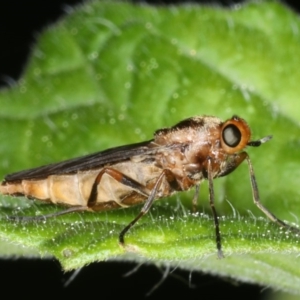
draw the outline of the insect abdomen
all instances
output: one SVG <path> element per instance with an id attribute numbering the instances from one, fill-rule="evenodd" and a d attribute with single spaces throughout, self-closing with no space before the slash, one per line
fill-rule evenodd
<path id="1" fill-rule="evenodd" d="M 83 200 L 78 184 L 78 179 L 77 175 L 68 175 L 54 176 L 56 175 L 40 180 L 23 180 L 20 182 L 5 182 L 0 185 L 0 193 L 8 195 L 22 195 L 26 196 L 40 200 L 55 203 L 59 203 L 71 206 L 86 206 L 86 202 Z"/>

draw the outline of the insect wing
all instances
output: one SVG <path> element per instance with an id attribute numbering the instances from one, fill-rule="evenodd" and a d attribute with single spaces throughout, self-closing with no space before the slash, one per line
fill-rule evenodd
<path id="1" fill-rule="evenodd" d="M 35 168 L 25 170 L 7 175 L 5 178 L 5 182 L 13 182 L 17 181 L 26 180 L 41 179 L 46 178 L 51 175 L 70 174 L 77 173 L 75 172 L 101 168 L 104 166 L 112 165 L 116 163 L 128 160 L 134 156 L 150 154 L 157 152 L 157 148 L 154 143 L 150 143 L 153 141 L 151 140 L 147 141 L 108 149 L 103 151 L 88 155 L 72 159 L 57 163 L 47 165 Z"/>

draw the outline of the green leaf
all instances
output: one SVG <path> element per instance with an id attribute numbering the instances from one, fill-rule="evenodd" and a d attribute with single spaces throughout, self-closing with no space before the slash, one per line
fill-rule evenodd
<path id="1" fill-rule="evenodd" d="M 274 136 L 273 140 L 256 149 L 251 147 L 248 152 L 254 166 L 262 203 L 278 217 L 298 227 L 300 214 L 299 192 L 300 159 L 299 154 L 300 138 L 299 115 L 300 73 L 299 18 L 277 2 L 251 2 L 235 10 L 194 5 L 155 7 L 125 3 L 97 1 L 79 7 L 41 35 L 22 79 L 13 87 L 0 91 L 0 141 L 0 169 L 1 177 L 8 173 L 91 153 L 110 147 L 151 139 L 154 131 L 162 127 L 170 126 L 187 117 L 195 115 L 213 115 L 226 119 L 236 114 L 246 119 L 252 128 L 254 140 L 270 134 Z M 118 247 L 118 234 L 139 212 L 141 207 L 98 213 L 76 213 L 41 221 L 26 222 L 6 220 L 5 215 L 34 216 L 60 211 L 61 207 L 8 196 L 1 196 L 0 236 L 3 241 L 0 251 L 2 257 L 17 255 L 21 256 L 52 255 L 59 259 L 65 270 L 77 268 L 95 261 L 114 260 L 150 261 L 156 264 L 174 266 L 193 271 L 200 271 L 272 287 L 300 295 L 299 235 L 289 233 L 269 221 L 253 204 L 247 164 L 242 164 L 234 173 L 215 181 L 216 208 L 219 213 L 225 259 L 217 259 L 214 228 L 208 203 L 208 190 L 206 182 L 201 188 L 200 214 L 190 214 L 193 191 L 176 195 L 169 199 L 158 201 L 125 237 L 130 252 Z M 22 245 L 17 248 L 11 244 Z"/>

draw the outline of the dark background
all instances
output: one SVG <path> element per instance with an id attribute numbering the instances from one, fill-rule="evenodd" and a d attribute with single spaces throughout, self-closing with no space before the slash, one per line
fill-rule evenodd
<path id="1" fill-rule="evenodd" d="M 163 271 L 152 265 L 143 265 L 132 275 L 124 277 L 126 273 L 134 269 L 135 264 L 106 262 L 95 263 L 82 269 L 68 287 L 64 287 L 64 282 L 70 277 L 72 273 L 63 273 L 58 262 L 54 260 L 40 260 L 13 259 L 9 260 L 0 260 L 1 293 L 11 297 L 18 296 L 36 298 L 41 298 L 54 296 L 58 297 L 66 295 L 74 296 L 76 292 L 78 297 L 106 299 L 116 297 L 128 298 L 132 299 L 145 297 L 147 293 L 161 280 Z M 38 34 L 41 30 L 57 20 L 64 12 L 67 6 L 83 2 L 78 0 L 1 0 L 0 5 L 0 87 L 8 84 L 19 79 Z M 258 286 L 232 282 L 228 280 L 206 275 L 176 270 L 171 270 L 172 272 L 161 285 L 153 293 L 149 298 L 167 297 L 172 298 L 184 296 L 189 299 L 212 299 L 216 297 L 239 299 L 247 297 L 249 299 L 265 299 L 273 292 Z M 198 1 L 193 2 L 230 6 L 244 1 Z M 298 12 L 300 8 L 300 3 L 295 1 L 282 1 Z M 171 3 L 181 3 L 185 1 L 143 1 L 161 5 Z M 192 287 L 189 286 L 189 278 L 191 278 Z"/>

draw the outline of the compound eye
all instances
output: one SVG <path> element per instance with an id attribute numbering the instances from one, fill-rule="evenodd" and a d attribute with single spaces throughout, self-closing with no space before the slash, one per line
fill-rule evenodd
<path id="1" fill-rule="evenodd" d="M 241 118 L 237 116 L 233 116 L 232 118 L 226 121 L 222 124 L 221 131 L 221 146 L 224 151 L 228 154 L 233 154 L 238 152 L 244 149 L 247 145 L 250 139 L 251 135 L 250 129 L 246 121 Z"/>
<path id="2" fill-rule="evenodd" d="M 234 125 L 232 124 L 230 124 L 224 128 L 222 133 L 222 137 L 225 144 L 230 147 L 235 147 L 240 143 L 241 139 L 241 133 L 239 129 Z"/>

